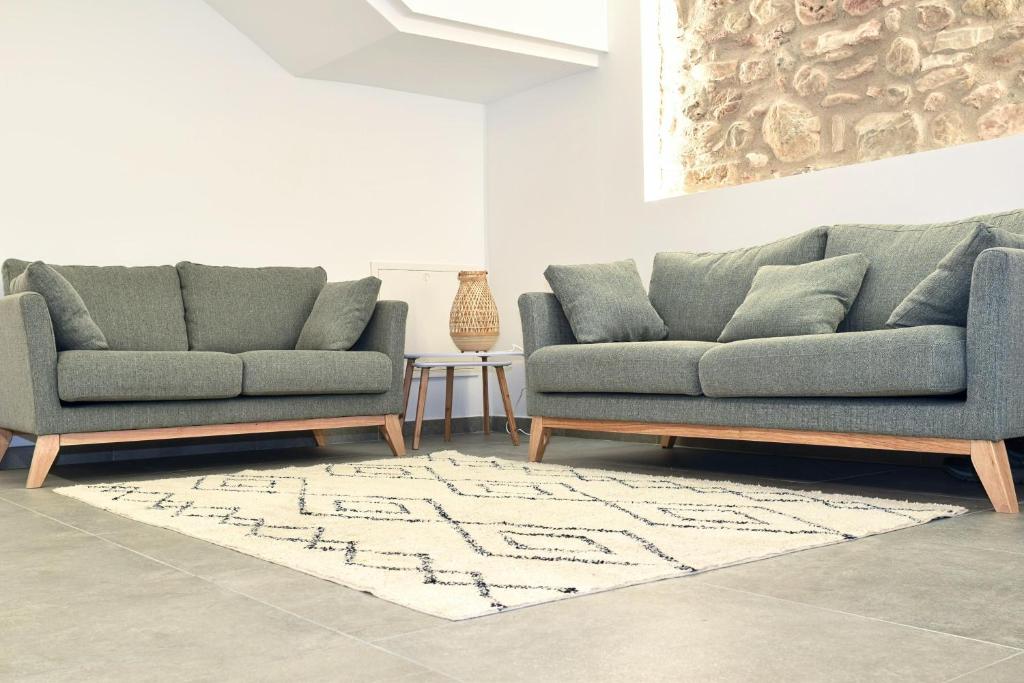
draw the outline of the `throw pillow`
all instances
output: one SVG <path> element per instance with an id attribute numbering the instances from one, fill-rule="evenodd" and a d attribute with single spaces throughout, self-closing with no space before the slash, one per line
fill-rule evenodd
<path id="1" fill-rule="evenodd" d="M 563 310 L 578 342 L 587 343 L 662 340 L 666 336 L 667 328 L 648 298 L 634 261 L 630 259 L 613 263 L 572 265 L 551 265 L 543 272 Z"/>
<path id="2" fill-rule="evenodd" d="M 11 293 L 34 292 L 39 293 L 46 302 L 51 318 L 57 349 L 61 351 L 70 350 L 105 350 L 109 349 L 105 336 L 93 319 L 81 297 L 72 285 L 54 269 L 42 262 L 37 261 L 28 265 L 22 274 L 16 277 L 11 283 Z"/>
<path id="3" fill-rule="evenodd" d="M 724 343 L 744 339 L 834 333 L 858 294 L 869 264 L 867 258 L 861 254 L 851 254 L 800 265 L 786 266 L 764 266 L 758 269 L 748 294 L 726 326 L 717 341 Z"/>
<path id="4" fill-rule="evenodd" d="M 650 300 L 668 327 L 668 339 L 710 341 L 716 340 L 747 294 L 758 268 L 767 265 L 795 265 L 820 260 L 825 254 L 827 231 L 823 228 L 817 228 L 769 244 L 721 253 L 664 252 L 656 254 L 650 286 Z"/>
<path id="5" fill-rule="evenodd" d="M 935 270 L 916 286 L 903 300 L 892 313 L 886 323 L 886 327 L 894 328 L 927 325 L 943 325 L 966 326 L 972 274 L 975 261 L 984 249 L 999 247 L 1024 248 L 1024 236 L 983 224 L 979 224 L 940 261 Z"/>
<path id="6" fill-rule="evenodd" d="M 360 337 L 373 314 L 382 281 L 373 276 L 354 281 L 331 283 L 326 283 L 316 299 L 313 308 L 302 329 L 295 348 L 299 350 L 327 350 L 344 351 L 350 349 Z"/>

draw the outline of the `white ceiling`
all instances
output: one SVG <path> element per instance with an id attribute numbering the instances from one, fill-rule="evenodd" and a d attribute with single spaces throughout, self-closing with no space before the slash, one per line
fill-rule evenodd
<path id="1" fill-rule="evenodd" d="M 468 101 L 487 102 L 580 71 L 597 67 L 607 43 L 607 0 L 518 0 L 514 4 L 504 0 L 288 0 L 205 0 L 293 75 L 375 86 Z"/>

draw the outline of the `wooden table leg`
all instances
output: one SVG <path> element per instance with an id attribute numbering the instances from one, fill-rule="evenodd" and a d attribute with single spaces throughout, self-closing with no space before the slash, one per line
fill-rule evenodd
<path id="1" fill-rule="evenodd" d="M 424 415 L 427 397 L 430 369 L 428 368 L 421 368 L 417 410 L 412 448 L 415 450 L 419 449 Z"/>
<path id="2" fill-rule="evenodd" d="M 488 366 L 482 366 L 482 389 L 483 411 L 483 433 L 488 436 L 491 432 L 489 409 L 489 385 Z M 481 356 L 481 362 L 487 362 L 487 356 Z"/>
<path id="3" fill-rule="evenodd" d="M 448 367 L 446 370 L 446 384 L 445 407 L 444 430 L 444 442 L 450 442 L 452 438 L 452 415 L 453 393 L 454 377 L 455 367 Z"/>
<path id="4" fill-rule="evenodd" d="M 514 414 L 514 409 L 510 397 L 507 383 L 503 367 L 496 367 L 495 372 L 497 377 L 502 398 L 509 427 L 511 440 L 516 447 L 520 442 Z"/>
<path id="5" fill-rule="evenodd" d="M 403 422 L 407 413 L 415 365 L 415 359 L 407 359 L 403 384 L 403 407 L 398 419 Z"/>

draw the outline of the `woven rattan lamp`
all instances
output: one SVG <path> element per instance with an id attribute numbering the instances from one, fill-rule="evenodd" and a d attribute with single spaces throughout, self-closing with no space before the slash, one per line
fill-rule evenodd
<path id="1" fill-rule="evenodd" d="M 460 284 L 452 305 L 449 322 L 450 336 L 457 347 L 464 352 L 482 352 L 490 350 L 498 339 L 500 329 L 498 311 L 487 280 L 487 271 L 459 271 L 458 276 Z"/>

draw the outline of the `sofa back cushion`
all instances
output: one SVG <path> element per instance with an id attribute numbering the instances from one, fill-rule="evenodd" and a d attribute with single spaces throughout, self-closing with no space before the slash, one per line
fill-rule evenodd
<path id="1" fill-rule="evenodd" d="M 883 329 L 891 314 L 910 292 L 936 269 L 938 263 L 981 223 L 1013 232 L 1024 233 L 1024 210 L 981 216 L 943 223 L 912 225 L 893 224 L 889 225 L 851 224 L 836 225 L 829 228 L 825 254 L 826 258 L 861 252 L 869 259 L 870 265 L 859 293 L 838 331 L 862 331 Z"/>
<path id="2" fill-rule="evenodd" d="M 93 320 L 102 332 L 110 349 L 138 351 L 183 351 L 188 349 L 188 344 L 178 274 L 173 266 L 62 266 L 51 266 L 70 283 L 80 296 Z M 10 292 L 10 282 L 25 270 L 30 262 L 9 258 L 3 265 L 4 292 Z"/>
<path id="3" fill-rule="evenodd" d="M 827 234 L 825 228 L 817 228 L 765 245 L 721 253 L 662 252 L 655 256 L 650 292 L 651 302 L 668 327 L 668 339 L 679 340 L 715 341 L 746 297 L 758 269 L 766 265 L 797 265 L 823 259 Z"/>
<path id="4" fill-rule="evenodd" d="M 268 267 L 264 268 L 246 268 L 203 265 L 184 262 L 177 264 L 186 319 L 189 346 L 191 350 L 236 353 L 255 350 L 275 350 L 294 349 L 302 329 L 326 280 L 326 273 L 323 268 Z"/>

